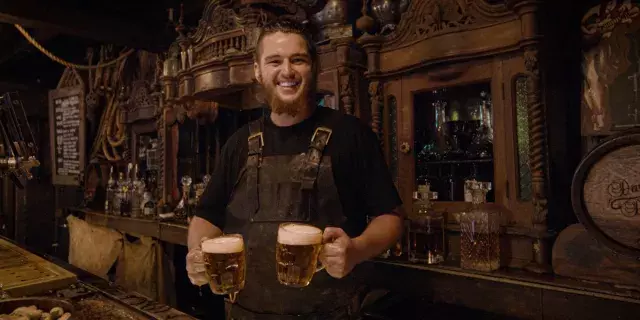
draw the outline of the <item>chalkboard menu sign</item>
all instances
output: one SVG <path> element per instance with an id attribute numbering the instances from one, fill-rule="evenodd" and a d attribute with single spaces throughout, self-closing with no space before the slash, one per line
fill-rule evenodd
<path id="1" fill-rule="evenodd" d="M 49 91 L 49 108 L 52 166 L 52 179 L 54 185 L 68 185 L 75 186 L 80 185 L 81 181 L 80 175 L 85 166 L 85 122 L 84 92 L 81 86 L 69 87 Z"/>

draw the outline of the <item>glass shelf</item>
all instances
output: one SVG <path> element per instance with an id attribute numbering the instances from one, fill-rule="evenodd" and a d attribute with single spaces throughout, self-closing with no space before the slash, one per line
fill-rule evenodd
<path id="1" fill-rule="evenodd" d="M 464 201 L 464 181 L 473 179 L 493 183 L 494 177 L 493 148 L 493 122 L 490 83 L 485 82 L 421 92 L 414 95 L 415 160 L 416 184 L 430 183 L 432 190 L 438 192 L 438 201 Z M 493 190 L 487 194 L 487 200 L 492 203 L 495 199 Z"/>

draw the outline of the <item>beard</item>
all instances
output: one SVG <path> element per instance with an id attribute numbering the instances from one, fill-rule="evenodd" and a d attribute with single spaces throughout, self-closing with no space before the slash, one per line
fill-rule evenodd
<path id="1" fill-rule="evenodd" d="M 266 102 L 273 113 L 278 114 L 285 114 L 294 117 L 297 115 L 313 101 L 315 89 L 315 76 L 311 78 L 311 82 L 306 82 L 302 83 L 300 89 L 299 87 L 300 93 L 293 100 L 283 101 L 277 93 L 277 84 L 266 86 L 263 85 L 263 89 L 265 94 Z"/>

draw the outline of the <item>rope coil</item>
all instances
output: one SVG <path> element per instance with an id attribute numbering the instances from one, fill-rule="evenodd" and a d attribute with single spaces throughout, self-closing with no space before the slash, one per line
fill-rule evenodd
<path id="1" fill-rule="evenodd" d="M 117 58 L 111 61 L 94 65 L 81 65 L 69 62 L 62 59 L 56 56 L 52 53 L 46 49 L 40 44 L 21 26 L 17 24 L 13 24 L 18 30 L 28 41 L 31 44 L 48 57 L 52 60 L 69 68 L 74 68 L 80 70 L 90 70 L 94 69 L 101 68 L 113 65 L 117 63 L 121 60 L 125 58 L 135 51 L 133 48 L 128 50 Z"/>

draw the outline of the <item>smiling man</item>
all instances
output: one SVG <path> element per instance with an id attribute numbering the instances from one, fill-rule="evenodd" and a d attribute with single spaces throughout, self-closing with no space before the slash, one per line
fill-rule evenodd
<path id="1" fill-rule="evenodd" d="M 270 113 L 238 130 L 224 147 L 210 183 L 189 226 L 187 268 L 192 284 L 207 284 L 200 252 L 200 240 L 228 233 L 242 233 L 246 247 L 246 285 L 229 311 L 231 319 L 351 319 L 357 317 L 358 305 L 356 298 L 365 278 L 358 265 L 382 252 L 396 243 L 402 231 L 402 217 L 397 213 L 401 202 L 382 155 L 377 138 L 368 126 L 356 118 L 328 108 L 318 107 L 315 101 L 318 61 L 315 45 L 302 24 L 287 20 L 277 20 L 265 26 L 258 40 L 254 66 L 255 76 L 264 89 Z M 307 287 L 293 288 L 280 284 L 276 275 L 276 244 L 279 223 L 296 222 L 314 225 L 324 230 L 320 260 L 326 269 L 315 274 Z M 376 217 L 367 225 L 367 216 Z"/>

